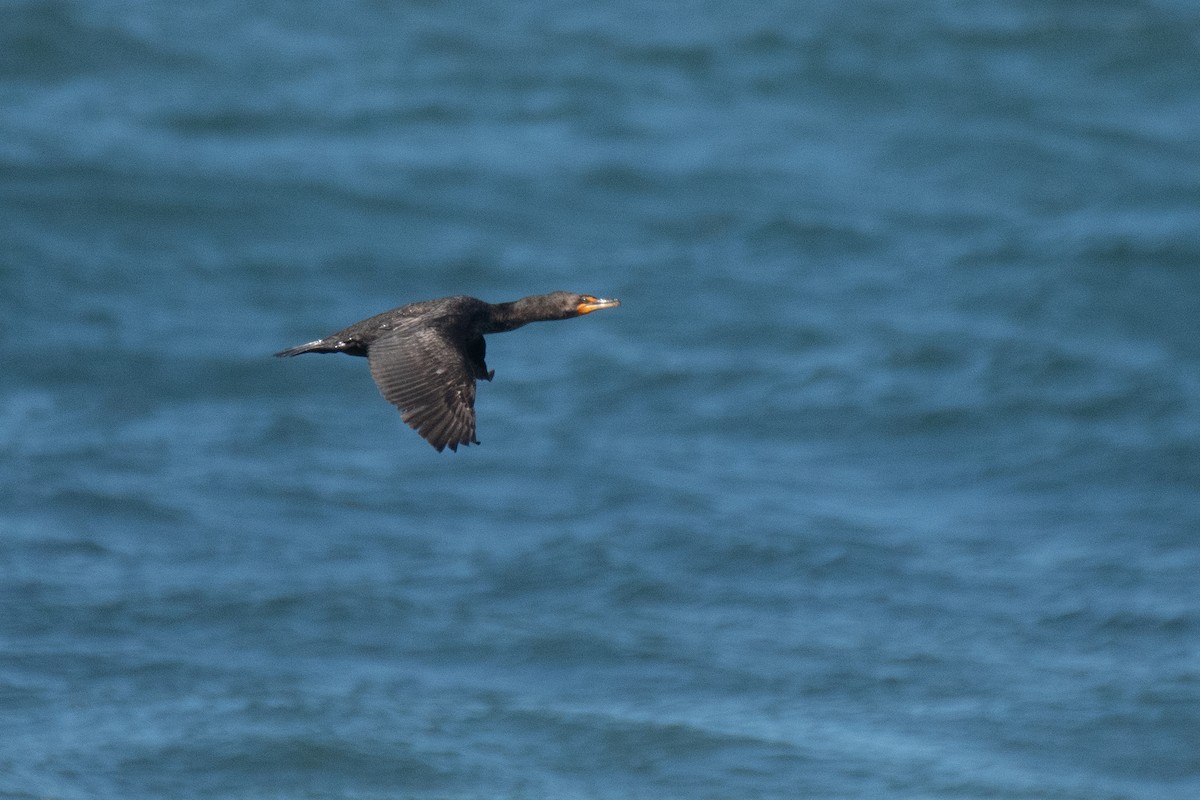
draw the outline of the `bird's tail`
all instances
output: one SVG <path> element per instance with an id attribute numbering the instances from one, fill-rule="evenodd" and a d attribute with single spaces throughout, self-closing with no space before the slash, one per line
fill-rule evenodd
<path id="1" fill-rule="evenodd" d="M 324 340 L 318 340 L 303 344 L 275 353 L 275 357 L 291 357 L 309 352 L 329 352 L 328 347 Z"/>

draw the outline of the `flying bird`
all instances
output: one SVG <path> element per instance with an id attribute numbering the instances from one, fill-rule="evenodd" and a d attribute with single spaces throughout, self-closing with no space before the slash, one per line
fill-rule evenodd
<path id="1" fill-rule="evenodd" d="M 510 331 L 532 322 L 566 319 L 621 305 L 619 300 L 565 292 L 554 292 L 494 305 L 465 295 L 418 302 L 396 308 L 355 323 L 324 338 L 281 351 L 276 357 L 289 357 L 307 353 L 338 353 L 366 357 L 373 377 L 383 397 L 401 411 L 402 420 L 440 452 L 447 446 L 454 452 L 459 445 L 477 444 L 475 408 L 476 379 L 492 380 L 494 373 L 485 363 L 485 335 Z"/>

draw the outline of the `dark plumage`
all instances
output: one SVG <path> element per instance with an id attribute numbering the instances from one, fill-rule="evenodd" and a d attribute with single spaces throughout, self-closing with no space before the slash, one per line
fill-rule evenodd
<path id="1" fill-rule="evenodd" d="M 492 304 L 465 295 L 413 303 L 374 316 L 325 337 L 275 354 L 279 358 L 314 352 L 366 356 L 373 377 L 383 396 L 400 410 L 404 421 L 440 452 L 448 445 L 453 452 L 461 445 L 477 444 L 474 405 L 477 379 L 491 380 L 494 374 L 485 364 L 485 334 L 508 332 L 531 322 L 565 319 L 620 305 L 618 300 L 564 292 L 526 297 L 513 302 Z"/>

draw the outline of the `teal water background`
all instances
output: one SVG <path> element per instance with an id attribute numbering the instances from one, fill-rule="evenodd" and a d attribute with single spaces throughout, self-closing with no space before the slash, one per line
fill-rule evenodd
<path id="1" fill-rule="evenodd" d="M 130 2 L 6 0 L 0 10 L 0 798 L 987 798 L 1087 800 L 1200 796 L 1200 12 L 1194 2 L 419 2 Z M 477 406 L 481 446 L 437 455 L 379 398 L 362 360 L 327 356 L 276 362 L 269 354 L 404 302 L 465 292 L 494 302 L 559 288 L 622 298 L 622 309 L 492 337 Z"/>

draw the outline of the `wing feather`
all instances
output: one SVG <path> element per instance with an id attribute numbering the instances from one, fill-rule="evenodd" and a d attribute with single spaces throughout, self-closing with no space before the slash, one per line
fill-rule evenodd
<path id="1" fill-rule="evenodd" d="M 475 444 L 475 378 L 466 353 L 439 330 L 415 319 L 398 326 L 388 334 L 372 342 L 368 351 L 368 362 L 373 377 L 383 397 L 399 409 L 403 420 L 440 452 L 448 446 L 455 451 L 459 445 Z"/>

